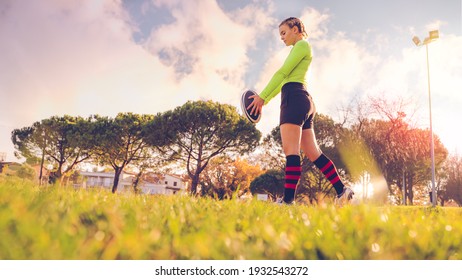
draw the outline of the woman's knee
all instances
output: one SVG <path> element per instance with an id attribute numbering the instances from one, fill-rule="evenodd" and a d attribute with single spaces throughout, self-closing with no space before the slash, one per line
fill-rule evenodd
<path id="1" fill-rule="evenodd" d="M 288 155 L 298 154 L 300 153 L 301 139 L 301 127 L 293 124 L 285 124 L 280 126 L 281 134 L 282 146 L 284 154 L 287 156 Z"/>
<path id="2" fill-rule="evenodd" d="M 303 151 L 306 157 L 312 162 L 319 158 L 319 157 L 322 153 L 322 152 L 319 147 L 315 147 L 317 148 L 309 149 L 307 151 Z"/>
<path id="3" fill-rule="evenodd" d="M 295 139 L 285 140 L 282 146 L 285 156 L 291 155 L 300 154 L 300 143 Z"/>
<path id="4" fill-rule="evenodd" d="M 284 156 L 295 155 L 299 155 L 300 153 L 300 149 L 294 148 L 286 148 L 284 149 L 283 150 L 284 154 L 286 155 Z"/>

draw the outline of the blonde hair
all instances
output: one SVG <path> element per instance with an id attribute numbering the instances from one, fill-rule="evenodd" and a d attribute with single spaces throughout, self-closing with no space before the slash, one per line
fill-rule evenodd
<path id="1" fill-rule="evenodd" d="M 289 17 L 281 22 L 279 26 L 280 27 L 285 24 L 292 28 L 295 26 L 297 27 L 299 31 L 303 36 L 305 38 L 309 37 L 308 36 L 303 23 L 299 18 L 293 17 Z"/>

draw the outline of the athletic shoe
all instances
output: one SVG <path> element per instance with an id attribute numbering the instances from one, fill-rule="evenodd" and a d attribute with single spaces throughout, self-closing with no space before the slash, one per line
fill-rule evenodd
<path id="1" fill-rule="evenodd" d="M 334 202 L 336 206 L 343 206 L 351 201 L 354 195 L 354 193 L 349 187 L 345 187 L 343 192 L 339 195 L 336 198 Z"/>
<path id="2" fill-rule="evenodd" d="M 277 198 L 276 202 L 274 202 L 278 205 L 295 205 L 295 200 L 291 201 L 293 202 L 288 203 L 283 200 L 283 198 Z"/>

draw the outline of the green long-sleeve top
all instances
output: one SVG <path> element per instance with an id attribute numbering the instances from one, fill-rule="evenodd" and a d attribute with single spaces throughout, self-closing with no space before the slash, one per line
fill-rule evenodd
<path id="1" fill-rule="evenodd" d="M 283 85 L 289 82 L 297 82 L 302 83 L 306 85 L 306 79 L 305 77 L 312 59 L 312 55 L 311 48 L 310 44 L 305 40 L 299 40 L 293 47 L 281 68 L 275 73 L 267 85 L 260 94 L 260 98 L 264 99 L 266 105 L 273 97 L 274 97 L 280 92 Z"/>

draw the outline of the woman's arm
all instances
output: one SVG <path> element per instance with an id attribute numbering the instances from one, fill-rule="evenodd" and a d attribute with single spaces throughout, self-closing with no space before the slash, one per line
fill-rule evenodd
<path id="1" fill-rule="evenodd" d="M 282 87 L 283 82 L 300 62 L 305 57 L 310 54 L 310 48 L 308 42 L 304 40 L 301 40 L 296 43 L 282 66 L 273 76 L 267 85 L 260 94 L 260 97 L 264 100 L 266 104 L 274 97 L 279 93 Z"/>

